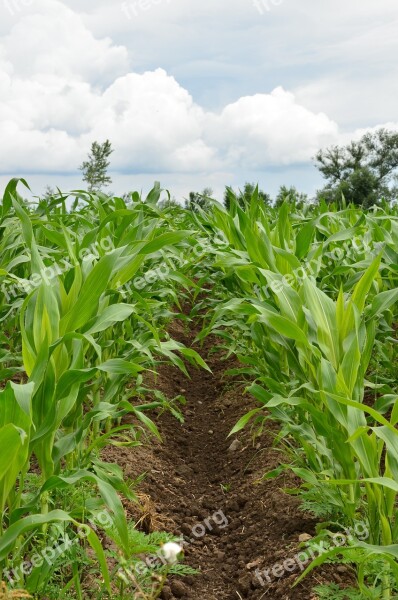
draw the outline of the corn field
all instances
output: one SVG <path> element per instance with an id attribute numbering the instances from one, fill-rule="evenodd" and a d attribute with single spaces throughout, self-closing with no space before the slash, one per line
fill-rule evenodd
<path id="1" fill-rule="evenodd" d="M 240 361 L 233 374 L 242 380 L 254 407 L 248 412 L 243 408 L 231 436 L 248 429 L 258 440 L 271 422 L 278 426 L 275 442 L 281 457 L 278 467 L 263 474 L 262 487 L 284 473 L 293 474 L 296 485 L 284 491 L 297 497 L 318 516 L 320 540 L 329 531 L 366 524 L 367 539 L 353 539 L 348 546 L 329 548 L 296 577 L 294 586 L 325 564 L 351 564 L 361 598 L 393 599 L 398 593 L 398 409 L 397 397 L 398 336 L 398 210 L 385 204 L 368 211 L 349 206 L 341 210 L 326 204 L 298 208 L 288 200 L 278 209 L 263 205 L 256 189 L 249 203 L 242 207 L 230 189 L 228 210 L 215 201 L 195 212 L 160 201 L 165 195 L 157 184 L 145 198 L 135 192 L 122 199 L 82 191 L 28 203 L 21 198 L 28 184 L 23 180 L 11 180 L 4 194 L 0 214 L 0 511 L 0 563 L 5 596 L 40 598 L 158 598 L 169 577 L 190 573 L 188 557 L 182 564 L 167 562 L 149 578 L 130 577 L 130 557 L 152 551 L 176 539 L 161 531 L 155 539 L 139 534 L 125 507 L 137 501 L 137 483 L 126 478 L 120 465 L 103 460 L 104 448 L 135 450 L 144 440 L 161 438 L 158 416 L 168 412 L 178 423 L 182 418 L 184 398 L 168 398 L 156 388 L 158 366 L 168 363 L 188 377 L 187 365 L 207 372 L 209 368 L 200 348 L 210 336 L 219 338 L 226 356 Z M 174 320 L 201 322 L 194 349 L 171 337 L 168 325 Z M 66 543 L 77 538 L 60 564 L 41 560 L 48 549 Z M 83 571 L 95 568 L 96 591 L 92 597 L 82 585 Z M 111 561 L 104 540 L 111 539 L 115 549 Z M 135 591 L 125 592 L 130 583 Z"/>

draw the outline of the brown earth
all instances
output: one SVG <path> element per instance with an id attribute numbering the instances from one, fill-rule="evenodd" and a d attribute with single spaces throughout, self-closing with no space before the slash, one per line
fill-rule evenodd
<path id="1" fill-rule="evenodd" d="M 168 530 L 186 538 L 185 563 L 199 570 L 199 575 L 171 581 L 163 592 L 162 599 L 209 600 L 269 599 L 282 600 L 316 600 L 316 595 L 311 591 L 314 585 L 330 581 L 340 583 L 349 578 L 345 567 L 334 569 L 330 566 L 317 570 L 296 587 L 292 588 L 300 568 L 276 578 L 272 574 L 272 567 L 300 552 L 299 534 L 314 535 L 316 520 L 299 510 L 297 499 L 284 493 L 282 487 L 293 487 L 297 482 L 288 474 L 273 480 L 259 482 L 262 475 L 283 461 L 280 452 L 272 446 L 276 427 L 272 425 L 259 437 L 252 436 L 249 428 L 227 440 L 228 434 L 239 418 L 248 410 L 255 407 L 254 401 L 243 395 L 244 385 L 224 375 L 226 369 L 237 366 L 232 360 L 224 361 L 221 353 L 212 351 L 218 340 L 209 338 L 203 348 L 196 348 L 206 360 L 213 373 L 190 367 L 190 381 L 177 369 L 164 364 L 160 366 L 156 387 L 172 398 L 179 394 L 185 395 L 188 404 L 184 407 L 185 424 L 181 424 L 169 414 L 164 414 L 157 422 L 164 441 L 135 448 L 107 448 L 105 458 L 122 466 L 127 477 L 135 478 L 145 471 L 147 475 L 140 489 L 149 496 L 154 508 L 145 528 L 168 526 Z M 170 332 L 174 338 L 190 347 L 196 332 L 192 329 L 187 331 L 180 322 L 173 322 Z M 255 570 L 271 569 L 268 578 L 263 574 L 261 582 Z"/>

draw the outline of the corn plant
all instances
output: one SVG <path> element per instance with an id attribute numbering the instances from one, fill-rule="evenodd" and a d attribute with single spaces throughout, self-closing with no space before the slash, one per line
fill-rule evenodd
<path id="1" fill-rule="evenodd" d="M 148 369 L 154 370 L 160 360 L 171 361 L 187 373 L 181 355 L 194 364 L 208 368 L 197 353 L 172 340 L 162 331 L 173 314 L 168 308 L 177 296 L 173 286 L 195 287 L 189 279 L 168 268 L 169 288 L 164 285 L 158 298 L 152 287 L 145 293 L 130 283 L 143 276 L 148 265 L 157 266 L 179 254 L 178 245 L 189 239 L 190 230 L 168 231 L 169 223 L 157 206 L 161 191 L 157 185 L 143 202 L 135 193 L 130 204 L 121 199 L 76 192 L 75 211 L 67 211 L 67 197 L 54 198 L 50 206 L 40 203 L 36 210 L 26 206 L 17 192 L 18 180 L 12 180 L 5 193 L 2 206 L 1 271 L 3 297 L 1 316 L 7 326 L 3 341 L 6 347 L 1 356 L 4 367 L 2 377 L 8 382 L 1 392 L 0 427 L 5 448 L 0 466 L 0 482 L 3 535 L 0 540 L 0 560 L 6 565 L 24 555 L 30 537 L 23 538 L 30 531 L 41 531 L 44 544 L 50 523 L 57 522 L 78 526 L 77 515 L 82 522 L 88 517 L 85 504 L 73 507 L 73 517 L 65 511 L 49 510 L 55 494 L 78 485 L 95 487 L 111 515 L 126 559 L 129 551 L 128 526 L 119 493 L 134 500 L 133 491 L 124 483 L 121 470 L 100 460 L 99 452 L 107 443 L 138 444 L 136 436 L 129 437 L 131 426 L 121 424 L 122 417 L 129 413 L 135 417 L 136 427 L 144 427 L 159 438 L 159 432 L 147 412 L 169 404 L 162 398 L 138 405 L 130 403 L 139 374 Z M 27 508 L 24 504 L 24 484 L 33 459 L 40 469 L 41 486 Z M 106 587 L 109 591 L 109 575 L 100 542 L 92 529 L 86 538 L 97 554 Z M 10 377 L 22 378 L 23 382 L 7 381 Z M 35 579 L 34 573 L 27 582 Z"/>
<path id="2" fill-rule="evenodd" d="M 398 488 L 398 470 L 397 396 L 393 392 L 377 399 L 383 411 L 364 403 L 366 388 L 372 385 L 366 378 L 375 349 L 380 346 L 382 329 L 390 332 L 388 356 L 396 360 L 396 344 L 392 335 L 398 297 L 396 274 L 397 226 L 396 215 L 374 214 L 365 215 L 350 207 L 338 213 L 320 206 L 316 215 L 292 215 L 286 202 L 277 214 L 262 207 L 255 192 L 250 203 L 244 209 L 230 196 L 231 212 L 215 204 L 208 218 L 214 231 L 220 230 L 227 243 L 223 248 L 214 248 L 215 265 L 223 270 L 224 286 L 232 298 L 216 305 L 211 320 L 199 338 L 214 330 L 222 336 L 244 364 L 241 372 L 257 379 L 248 389 L 262 405 L 243 417 L 231 433 L 236 433 L 252 418 L 259 418 L 266 411 L 282 425 L 278 438 L 293 448 L 289 440 L 294 439 L 293 454 L 297 458 L 293 471 L 303 480 L 305 489 L 318 489 L 325 499 L 351 524 L 364 517 L 369 524 L 370 538 L 360 546 L 369 556 L 380 552 L 397 576 L 398 525 L 396 503 Z M 336 251 L 336 246 L 358 235 L 367 245 L 352 247 L 348 244 L 347 259 Z M 390 598 L 392 591 L 388 571 L 384 580 L 383 598 Z M 327 553 L 312 566 L 331 557 Z M 274 476 L 282 472 L 280 468 L 266 476 Z M 204 217 L 203 230 L 209 229 Z"/>

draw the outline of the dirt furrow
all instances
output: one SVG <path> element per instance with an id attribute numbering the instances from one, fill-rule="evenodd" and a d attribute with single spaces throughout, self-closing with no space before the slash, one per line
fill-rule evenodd
<path id="1" fill-rule="evenodd" d="M 253 402 L 243 396 L 243 386 L 224 376 L 225 370 L 233 366 L 230 361 L 221 361 L 221 355 L 211 351 L 217 341 L 209 339 L 201 350 L 213 373 L 190 367 L 190 381 L 177 369 L 162 365 L 155 386 L 171 398 L 183 393 L 187 399 L 183 425 L 169 414 L 162 415 L 158 423 L 164 443 L 129 449 L 108 449 L 107 457 L 123 466 L 126 476 L 135 477 L 146 470 L 147 474 L 142 489 L 154 503 L 147 527 L 165 528 L 185 537 L 185 563 L 199 570 L 199 575 L 169 582 L 163 593 L 163 599 L 182 598 L 186 600 L 236 600 L 240 598 L 288 600 L 309 600 L 313 597 L 310 591 L 313 584 L 321 580 L 320 574 L 291 590 L 291 585 L 298 573 L 286 571 L 282 577 L 257 576 L 265 569 L 270 568 L 298 552 L 298 536 L 303 533 L 313 534 L 315 521 L 305 516 L 297 507 L 297 501 L 280 490 L 283 485 L 293 486 L 294 481 L 283 477 L 264 483 L 258 483 L 263 473 L 277 466 L 281 459 L 280 453 L 272 447 L 274 435 L 271 429 L 255 440 L 248 429 L 233 439 L 227 437 L 232 427 L 247 409 L 253 408 Z M 185 331 L 181 323 L 174 323 L 171 335 L 190 347 L 196 331 Z"/>

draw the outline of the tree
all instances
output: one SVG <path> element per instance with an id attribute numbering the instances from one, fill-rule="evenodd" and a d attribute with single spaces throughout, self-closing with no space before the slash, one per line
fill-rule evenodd
<path id="1" fill-rule="evenodd" d="M 191 191 L 189 194 L 189 199 L 185 201 L 185 208 L 189 210 L 196 212 L 200 209 L 206 209 L 209 205 L 209 200 L 213 194 L 213 190 L 209 187 L 205 187 L 201 193 Z"/>
<path id="2" fill-rule="evenodd" d="M 231 188 L 226 188 L 224 196 L 224 204 L 229 211 L 231 202 L 230 197 L 231 193 L 233 193 L 242 209 L 250 203 L 250 200 L 257 186 L 253 183 L 246 182 L 244 186 L 243 191 L 241 189 L 236 195 Z M 258 195 L 259 199 L 263 201 L 268 206 L 271 202 L 271 198 L 268 194 L 261 190 L 259 190 Z"/>
<path id="3" fill-rule="evenodd" d="M 109 157 L 113 151 L 110 141 L 106 140 L 103 144 L 97 142 L 93 142 L 91 148 L 91 152 L 88 157 L 88 160 L 83 162 L 79 169 L 83 172 L 83 180 L 88 183 L 88 191 L 91 192 L 100 191 L 103 186 L 107 186 L 112 183 L 112 179 L 107 174 L 107 170 L 110 164 Z"/>
<path id="4" fill-rule="evenodd" d="M 297 209 L 301 209 L 308 201 L 308 195 L 300 192 L 293 186 L 288 187 L 284 185 L 282 185 L 279 190 L 277 196 L 275 200 L 275 206 L 280 207 L 286 200 L 290 203 L 294 204 Z"/>
<path id="5" fill-rule="evenodd" d="M 320 150 L 315 157 L 318 168 L 327 181 L 326 187 L 318 192 L 318 197 L 322 197 L 329 202 L 336 202 L 340 204 L 343 196 L 349 202 L 366 207 L 373 205 L 383 199 L 391 200 L 397 198 L 398 191 L 396 186 L 391 185 L 398 167 L 398 133 L 381 128 L 377 131 L 365 134 L 358 142 L 353 141 L 345 146 L 334 146 L 324 150 Z"/>
<path id="6" fill-rule="evenodd" d="M 163 209 L 176 208 L 182 208 L 181 204 L 173 197 L 171 198 L 166 198 L 158 202 L 158 207 L 163 210 Z"/>
<path id="7" fill-rule="evenodd" d="M 43 199 L 48 200 L 52 199 L 57 193 L 57 192 L 54 188 L 47 184 L 43 195 Z"/>

